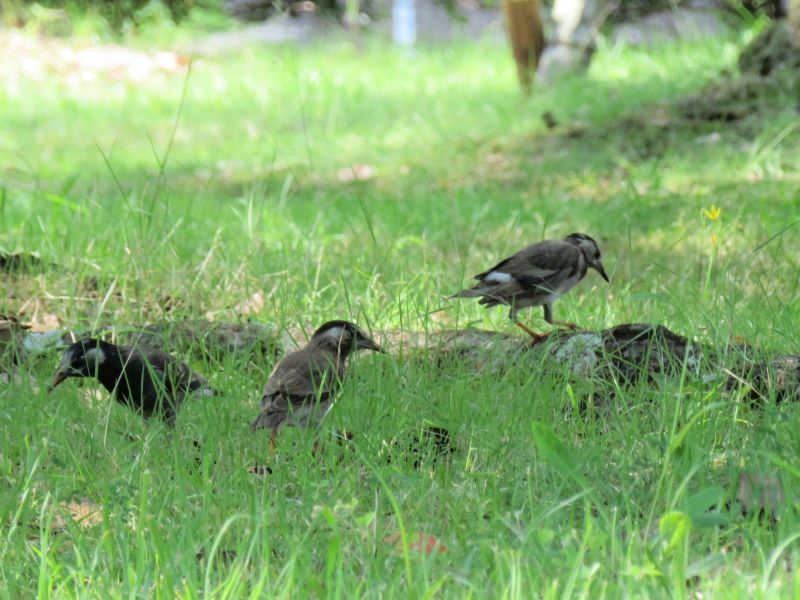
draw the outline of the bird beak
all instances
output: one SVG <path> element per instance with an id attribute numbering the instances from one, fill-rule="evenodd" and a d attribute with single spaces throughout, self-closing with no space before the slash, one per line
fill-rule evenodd
<path id="1" fill-rule="evenodd" d="M 54 375 L 53 379 L 50 385 L 47 390 L 48 394 L 52 392 L 55 387 L 56 387 L 70 376 L 67 371 L 59 369 Z"/>
<path id="2" fill-rule="evenodd" d="M 368 338 L 359 339 L 357 344 L 359 349 L 364 349 L 371 350 L 377 352 L 386 354 L 387 353 L 382 347 L 372 340 Z"/>
<path id="3" fill-rule="evenodd" d="M 592 265 L 591 265 L 601 276 L 604 279 L 609 283 L 610 283 L 610 279 L 606 273 L 602 264 L 599 260 L 597 262 Z"/>

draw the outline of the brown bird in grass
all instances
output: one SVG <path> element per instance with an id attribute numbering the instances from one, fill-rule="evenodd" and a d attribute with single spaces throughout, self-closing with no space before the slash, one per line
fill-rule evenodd
<path id="1" fill-rule="evenodd" d="M 147 419 L 156 416 L 164 420 L 170 427 L 174 427 L 178 410 L 187 396 L 195 395 L 204 396 L 221 395 L 211 388 L 203 377 L 190 370 L 188 366 L 167 353 L 157 350 L 149 350 L 115 345 L 101 340 L 88 338 L 74 343 L 65 350 L 60 364 L 55 373 L 48 393 L 69 377 L 96 377 L 118 402 L 131 408 Z"/>
<path id="2" fill-rule="evenodd" d="M 316 330 L 305 347 L 286 356 L 278 363 L 270 374 L 262 396 L 260 413 L 250 426 L 252 430 L 267 428 L 271 430 L 270 448 L 274 450 L 279 429 L 284 425 L 306 427 L 313 424 L 318 424 L 331 407 L 345 375 L 347 360 L 351 353 L 362 349 L 384 352 L 382 348 L 355 324 L 340 320 L 326 322 Z"/>
<path id="3" fill-rule="evenodd" d="M 535 333 L 517 320 L 517 310 L 535 306 L 543 306 L 545 322 L 554 325 L 558 324 L 575 329 L 575 324 L 553 320 L 553 303 L 584 278 L 589 268 L 593 268 L 608 282 L 608 278 L 601 261 L 601 252 L 595 240 L 585 234 L 573 233 L 560 240 L 545 240 L 529 246 L 500 262 L 490 269 L 475 276 L 478 281 L 472 288 L 464 289 L 451 297 L 480 297 L 480 304 L 490 307 L 502 304 L 510 307 L 509 318 L 537 341 L 545 335 Z"/>

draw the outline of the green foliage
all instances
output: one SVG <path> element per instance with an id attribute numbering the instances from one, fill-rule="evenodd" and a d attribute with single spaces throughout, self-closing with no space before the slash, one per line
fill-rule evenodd
<path id="1" fill-rule="evenodd" d="M 69 0 L 65 2 L 57 0 L 6 0 L 7 6 L 3 6 L 4 12 L 22 15 L 30 14 L 31 9 L 39 6 L 51 9 L 65 9 L 75 19 L 83 19 L 90 15 L 98 15 L 107 21 L 112 30 L 118 33 L 122 31 L 126 24 L 137 26 L 141 20 L 143 14 L 153 9 L 154 5 L 163 6 L 171 19 L 177 24 L 187 17 L 192 8 L 196 4 L 196 0 Z"/>
<path id="2" fill-rule="evenodd" d="M 612 13 L 611 18 L 618 21 L 631 20 L 639 18 L 653 12 L 673 9 L 682 6 L 691 6 L 692 2 L 688 0 L 621 0 Z M 782 0 L 727 0 L 727 4 L 734 10 L 745 14 L 762 15 L 772 17 L 783 15 Z"/>

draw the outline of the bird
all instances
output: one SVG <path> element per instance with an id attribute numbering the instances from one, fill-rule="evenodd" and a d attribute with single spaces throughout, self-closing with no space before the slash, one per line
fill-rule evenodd
<path id="1" fill-rule="evenodd" d="M 596 270 L 605 281 L 610 282 L 601 260 L 601 252 L 596 241 L 584 233 L 571 233 L 563 239 L 548 239 L 528 246 L 474 277 L 478 283 L 455 294 L 450 298 L 469 298 L 480 297 L 479 303 L 488 307 L 506 305 L 510 307 L 509 318 L 537 341 L 546 336 L 534 332 L 516 319 L 520 309 L 536 306 L 543 306 L 545 321 L 552 325 L 562 325 L 572 329 L 576 328 L 576 324 L 553 320 L 553 303 L 584 278 L 589 268 Z"/>
<path id="2" fill-rule="evenodd" d="M 187 396 L 218 396 L 222 394 L 208 385 L 205 378 L 189 369 L 187 365 L 166 352 L 158 350 L 115 345 L 98 339 L 84 338 L 66 348 L 48 390 L 49 394 L 65 380 L 72 377 L 96 377 L 118 402 L 131 408 L 147 419 L 158 417 L 174 429 L 178 410 Z"/>
<path id="3" fill-rule="evenodd" d="M 306 346 L 287 355 L 278 362 L 270 374 L 262 395 L 260 413 L 251 424 L 251 430 L 271 429 L 270 448 L 274 452 L 279 429 L 284 426 L 306 427 L 319 423 L 331 407 L 344 379 L 349 354 L 362 349 L 385 353 L 383 349 L 355 324 L 342 320 L 333 320 L 323 324 L 315 331 Z"/>

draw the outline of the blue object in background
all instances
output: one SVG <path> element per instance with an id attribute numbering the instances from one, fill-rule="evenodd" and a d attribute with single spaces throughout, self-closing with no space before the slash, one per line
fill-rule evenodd
<path id="1" fill-rule="evenodd" d="M 405 46 L 413 46 L 416 41 L 416 23 L 415 0 L 393 0 L 392 9 L 392 32 L 394 43 Z"/>

